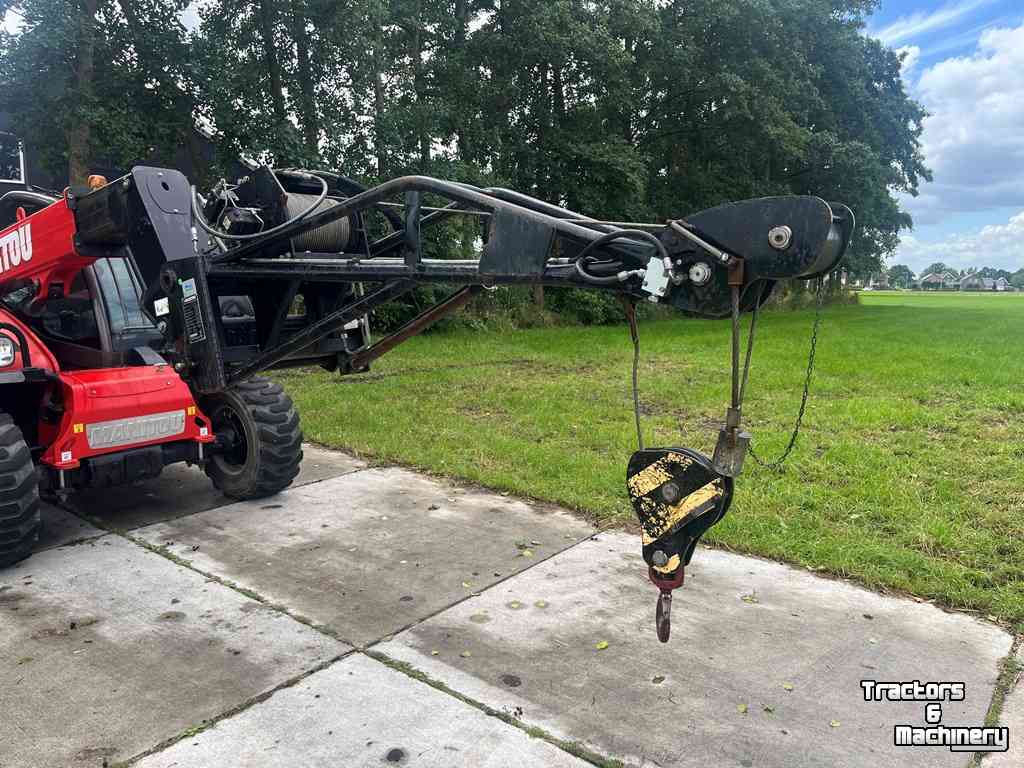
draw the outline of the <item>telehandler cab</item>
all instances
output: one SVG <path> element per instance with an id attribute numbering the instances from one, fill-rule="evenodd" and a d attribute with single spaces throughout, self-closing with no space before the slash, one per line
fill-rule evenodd
<path id="1" fill-rule="evenodd" d="M 658 604 L 659 634 L 666 641 L 671 590 L 679 585 L 698 538 L 725 514 L 749 437 L 740 427 L 739 315 L 759 308 L 779 280 L 819 277 L 834 269 L 849 243 L 855 220 L 847 207 L 806 195 L 725 204 L 660 226 L 600 221 L 519 193 L 415 176 L 398 178 L 368 189 L 339 174 L 259 167 L 235 183 L 220 182 L 204 198 L 175 170 L 138 166 L 114 182 L 91 178 L 91 190 L 66 190 L 60 197 L 33 192 L 7 192 L 0 205 L 0 567 L 28 557 L 40 531 L 40 492 L 61 496 L 84 487 L 107 487 L 156 477 L 168 463 L 185 462 L 201 467 L 226 497 L 245 500 L 275 494 L 293 482 L 302 459 L 302 433 L 294 404 L 278 384 L 256 374 L 274 368 L 316 365 L 345 374 L 365 371 L 373 360 L 469 301 L 480 288 L 508 284 L 568 286 L 615 292 L 622 297 L 635 335 L 635 301 L 660 302 L 692 317 L 733 318 L 733 398 L 713 461 L 690 449 L 640 449 L 629 462 L 627 487 L 643 528 L 643 555 L 662 596 Z M 372 343 L 367 318 L 373 309 L 429 282 L 452 285 L 454 293 L 398 330 Z M 423 232 L 458 215 L 481 222 L 477 259 L 426 258 Z"/>

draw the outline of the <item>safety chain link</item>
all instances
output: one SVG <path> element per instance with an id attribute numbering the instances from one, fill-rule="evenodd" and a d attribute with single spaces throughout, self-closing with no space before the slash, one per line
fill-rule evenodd
<path id="1" fill-rule="evenodd" d="M 807 403 L 815 365 L 816 349 L 821 321 L 824 296 L 824 277 L 819 277 L 817 286 L 816 313 L 810 343 L 808 362 L 800 405 L 793 430 L 786 447 L 781 455 L 773 461 L 767 461 L 758 456 L 752 443 L 749 448 L 750 455 L 759 466 L 771 470 L 779 470 L 795 447 L 801 429 Z"/>

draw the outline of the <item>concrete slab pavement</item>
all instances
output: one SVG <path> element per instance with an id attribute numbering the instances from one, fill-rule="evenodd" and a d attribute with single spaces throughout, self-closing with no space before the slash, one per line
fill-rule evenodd
<path id="1" fill-rule="evenodd" d="M 67 503 L 69 508 L 114 529 L 130 530 L 165 520 L 173 519 L 224 506 L 233 502 L 216 489 L 201 469 L 180 464 L 166 467 L 159 478 L 122 488 L 86 490 L 69 496 Z M 366 463 L 348 455 L 305 443 L 303 447 L 304 457 L 300 472 L 292 487 L 297 487 L 339 476 L 364 468 Z"/>
<path id="2" fill-rule="evenodd" d="M 485 588 L 590 534 L 594 528 L 563 511 L 445 483 L 400 468 L 369 469 L 294 489 L 273 498 L 236 504 L 142 528 L 134 534 L 191 562 L 196 568 L 254 591 L 270 601 L 327 628 L 354 644 L 365 645 L 395 632 Z"/>
<path id="3" fill-rule="evenodd" d="M 136 768 L 225 768 L 232 765 L 259 768 L 298 766 L 305 768 L 356 768 L 387 765 L 408 765 L 420 768 L 582 768 L 589 765 L 549 744 L 359 653 L 312 675 L 296 685 L 276 692 L 272 697 L 206 731 L 141 760 Z"/>
<path id="4" fill-rule="evenodd" d="M 42 529 L 36 551 L 50 549 L 87 538 L 101 535 L 105 532 L 100 530 L 83 519 L 57 506 L 44 502 L 41 505 Z"/>
<path id="5" fill-rule="evenodd" d="M 216 717 L 348 651 L 347 646 L 118 536 L 108 535 L 83 544 L 44 551 L 0 574 L 0 765 L 23 768 L 98 768 L 102 762 L 126 759 L 208 719 Z"/>
<path id="6" fill-rule="evenodd" d="M 966 702 L 943 704 L 944 724 L 982 724 L 992 694 L 999 661 L 1010 649 L 1012 638 L 998 628 L 924 604 L 888 597 L 771 562 L 703 548 L 695 556 L 685 589 L 674 598 L 672 643 L 658 644 L 653 625 L 656 591 L 647 580 L 635 536 L 607 532 L 406 631 L 374 650 L 409 664 L 472 699 L 511 713 L 566 740 L 583 742 L 598 753 L 643 765 L 758 768 L 905 766 L 964 766 L 967 756 L 939 748 L 895 749 L 892 728 L 897 723 L 925 724 L 923 703 L 864 702 L 860 681 L 965 681 Z"/>
<path id="7" fill-rule="evenodd" d="M 656 592 L 646 579 L 635 536 L 601 533 L 566 512 L 432 479 L 400 469 L 359 469 L 346 457 L 330 454 L 321 465 L 327 478 L 254 503 L 190 498 L 210 490 L 206 478 L 194 470 L 161 492 L 145 484 L 92 500 L 87 512 L 118 528 L 159 520 L 132 533 L 135 540 L 166 547 L 172 559 L 92 527 L 57 508 L 46 508 L 51 547 L 93 535 L 85 543 L 48 550 L 0 574 L 0 730 L 0 767 L 95 766 L 141 754 L 205 721 L 225 717 L 215 727 L 141 760 L 144 768 L 296 765 L 329 766 L 414 765 L 580 765 L 578 759 L 412 677 L 358 653 L 334 662 L 349 647 L 295 620 L 301 618 L 423 672 L 467 698 L 629 765 L 771 768 L 965 765 L 969 756 L 938 748 L 901 749 L 891 746 L 895 723 L 924 724 L 924 704 L 864 703 L 859 680 L 961 680 L 967 684 L 967 701 L 943 704 L 943 724 L 981 724 L 1011 637 L 993 626 L 908 600 L 887 597 L 768 561 L 701 549 L 675 602 L 672 644 L 657 644 L 652 626 Z M 986 758 L 980 768 L 1018 768 L 1024 721 L 1024 696 L 1018 686 L 1006 699 L 1002 720 L 1011 727 L 1011 752 Z M 184 566 L 184 562 L 286 608 L 291 617 Z"/>

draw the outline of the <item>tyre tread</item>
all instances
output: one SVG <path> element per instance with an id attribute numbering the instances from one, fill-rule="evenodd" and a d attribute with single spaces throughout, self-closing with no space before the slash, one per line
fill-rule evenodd
<path id="1" fill-rule="evenodd" d="M 41 517 L 37 473 L 28 447 L 20 430 L 9 415 L 0 413 L 0 568 L 12 565 L 29 556 L 38 541 L 41 527 Z"/>

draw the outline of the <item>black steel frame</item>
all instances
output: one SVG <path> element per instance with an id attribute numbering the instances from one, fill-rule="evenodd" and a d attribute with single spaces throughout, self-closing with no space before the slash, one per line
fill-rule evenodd
<path id="1" fill-rule="evenodd" d="M 467 303 L 481 286 L 524 284 L 591 287 L 625 294 L 636 290 L 636 284 L 597 285 L 584 280 L 576 270 L 573 257 L 589 243 L 616 229 L 569 210 L 505 189 L 484 189 L 422 176 L 409 176 L 395 179 L 341 201 L 329 209 L 284 228 L 276 234 L 231 248 L 215 241 L 204 255 L 210 285 L 237 285 L 252 281 L 280 280 L 285 283 L 265 348 L 255 357 L 229 372 L 227 383 L 237 382 L 259 371 L 287 363 L 287 358 L 320 342 L 354 319 L 412 290 L 416 284 L 429 282 L 459 285 L 465 289 L 431 307 L 395 333 L 352 355 L 340 354 L 342 372 L 364 370 L 368 363 Z M 405 228 L 368 243 L 364 254 L 305 252 L 282 255 L 296 236 L 346 217 L 362 217 L 396 197 L 405 198 L 400 218 Z M 288 308 L 300 283 L 382 284 L 380 288 L 312 321 L 306 328 L 281 341 Z M 488 224 L 480 259 L 450 260 L 423 258 L 422 230 L 461 215 L 482 216 Z M 601 248 L 605 255 L 623 263 L 623 269 L 642 269 L 656 250 L 651 245 L 625 239 Z M 448 200 L 446 206 L 423 212 L 425 194 Z"/>

